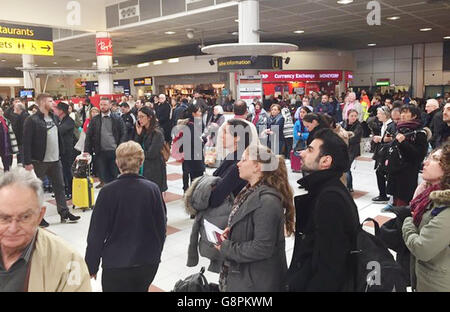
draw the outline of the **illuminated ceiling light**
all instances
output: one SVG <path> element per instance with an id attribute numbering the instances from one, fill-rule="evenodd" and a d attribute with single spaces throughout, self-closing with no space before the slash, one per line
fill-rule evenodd
<path id="1" fill-rule="evenodd" d="M 179 58 L 171 58 L 173 59 L 169 59 L 168 62 L 169 63 L 178 63 L 179 62 Z"/>
<path id="2" fill-rule="evenodd" d="M 10 85 L 15 84 L 19 84 L 20 82 L 20 80 L 19 79 L 9 78 L 0 78 L 0 84 L 6 84 Z"/>
<path id="3" fill-rule="evenodd" d="M 422 32 L 430 31 L 433 29 L 431 28 L 423 28 L 419 30 Z"/>
<path id="4" fill-rule="evenodd" d="M 80 62 L 82 60 L 80 59 L 76 59 L 77 62 Z"/>
<path id="5" fill-rule="evenodd" d="M 238 23 L 239 21 L 239 19 L 235 19 L 234 21 Z"/>
<path id="6" fill-rule="evenodd" d="M 231 35 L 236 36 L 239 34 L 236 30 L 235 32 L 232 32 Z"/>
<path id="7" fill-rule="evenodd" d="M 154 61 L 153 64 L 156 65 L 160 65 L 164 62 L 160 60 L 156 61 Z"/>
<path id="8" fill-rule="evenodd" d="M 151 64 L 148 62 L 144 63 L 141 63 L 137 65 L 138 68 L 145 67 L 149 66 Z"/>
<path id="9" fill-rule="evenodd" d="M 446 36 L 444 37 L 442 38 L 444 39 L 450 39 L 450 36 Z"/>
<path id="10" fill-rule="evenodd" d="M 176 34 L 176 32 L 172 31 L 166 31 L 165 34 L 170 35 Z"/>
<path id="11" fill-rule="evenodd" d="M 397 20 L 401 18 L 397 16 L 394 16 L 386 18 L 389 20 L 394 20 L 392 21 Z"/>
<path id="12" fill-rule="evenodd" d="M 349 4 L 353 2 L 353 0 L 338 0 L 337 3 L 340 4 Z"/>
<path id="13" fill-rule="evenodd" d="M 6 62 L 6 59 L 2 59 L 1 62 Z"/>
<path id="14" fill-rule="evenodd" d="M 368 46 L 371 47 L 376 46 L 376 43 L 369 43 Z"/>
<path id="15" fill-rule="evenodd" d="M 304 30 L 297 30 L 295 31 L 294 32 L 294 33 L 299 34 L 301 34 L 305 32 Z"/>

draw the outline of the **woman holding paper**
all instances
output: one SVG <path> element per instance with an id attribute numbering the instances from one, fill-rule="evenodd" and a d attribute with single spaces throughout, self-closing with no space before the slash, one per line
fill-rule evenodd
<path id="1" fill-rule="evenodd" d="M 224 241 L 216 247 L 226 259 L 221 271 L 219 283 L 221 291 L 233 292 L 248 291 L 283 291 L 285 286 L 285 276 L 287 269 L 285 250 L 285 232 L 290 236 L 294 230 L 294 216 L 293 193 L 288 181 L 285 163 L 283 156 L 275 156 L 267 147 L 259 145 L 255 146 L 251 145 L 244 153 L 238 165 L 240 177 L 248 182 L 236 198 L 228 222 L 228 226 L 222 235 Z"/>

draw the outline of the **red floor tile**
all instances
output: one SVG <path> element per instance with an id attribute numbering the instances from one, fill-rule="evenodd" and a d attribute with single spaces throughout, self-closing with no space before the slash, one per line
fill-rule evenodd
<path id="1" fill-rule="evenodd" d="M 167 162 L 167 164 L 171 165 L 180 166 L 183 164 L 181 162 L 173 161 L 171 162 Z"/>
<path id="2" fill-rule="evenodd" d="M 365 192 L 356 190 L 352 193 L 351 192 L 353 199 L 357 199 L 367 194 L 369 192 Z"/>
<path id="3" fill-rule="evenodd" d="M 358 157 L 355 159 L 361 161 L 365 161 L 369 162 L 373 161 L 373 159 L 369 157 L 365 157 L 362 156 Z"/>
<path id="4" fill-rule="evenodd" d="M 71 208 L 73 205 L 72 200 L 67 200 L 69 201 L 66 201 L 68 207 Z M 57 204 L 56 205 L 56 200 L 54 199 L 50 200 L 47 201 L 47 202 L 52 204 L 56 206 Z"/>
<path id="5" fill-rule="evenodd" d="M 167 203 L 178 200 L 183 198 L 183 196 L 169 192 L 165 192 L 165 196 L 164 199 L 165 203 Z"/>
<path id="6" fill-rule="evenodd" d="M 393 218 L 379 215 L 376 217 L 372 219 L 375 219 L 377 221 L 380 227 L 386 222 Z M 372 222 L 368 222 L 364 224 L 365 226 L 373 228 L 374 226 Z"/>
<path id="7" fill-rule="evenodd" d="M 166 234 L 169 235 L 176 233 L 180 231 L 181 230 L 174 227 L 168 225 L 167 227 Z"/>
<path id="8" fill-rule="evenodd" d="M 149 290 L 148 288 L 148 292 L 165 292 L 165 291 L 153 285 L 150 285 Z"/>
<path id="9" fill-rule="evenodd" d="M 173 181 L 177 180 L 182 179 L 182 174 L 174 173 L 170 173 L 172 174 L 167 174 L 167 180 L 172 181 Z"/>

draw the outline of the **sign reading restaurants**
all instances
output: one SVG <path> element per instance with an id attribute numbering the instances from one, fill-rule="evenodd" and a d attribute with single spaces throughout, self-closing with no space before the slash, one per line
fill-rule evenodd
<path id="1" fill-rule="evenodd" d="M 27 54 L 36 55 L 53 56 L 54 54 L 52 29 L 50 28 L 20 25 L 0 23 L 0 54 Z"/>

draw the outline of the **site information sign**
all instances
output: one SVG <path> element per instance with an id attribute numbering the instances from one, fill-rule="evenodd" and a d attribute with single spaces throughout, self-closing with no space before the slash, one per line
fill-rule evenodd
<path id="1" fill-rule="evenodd" d="M 53 38 L 52 29 L 50 28 L 30 26 L 0 23 L 0 54 L 26 54 L 50 56 L 54 56 Z"/>

